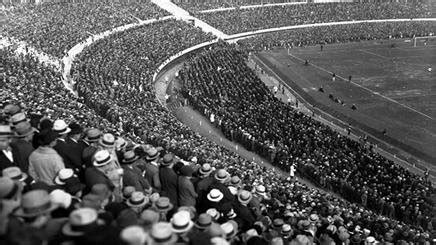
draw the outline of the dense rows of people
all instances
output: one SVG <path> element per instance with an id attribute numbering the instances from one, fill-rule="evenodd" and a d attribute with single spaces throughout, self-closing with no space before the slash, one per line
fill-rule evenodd
<path id="1" fill-rule="evenodd" d="M 431 22 L 388 22 L 384 23 L 366 23 L 347 25 L 328 26 L 307 28 L 276 32 L 264 34 L 241 40 L 238 43 L 250 50 L 261 50 L 270 49 L 275 47 L 288 48 L 322 44 L 345 42 L 350 42 L 370 40 L 379 40 L 395 38 L 412 38 L 415 36 L 427 36 L 436 34 L 436 25 Z"/>
<path id="2" fill-rule="evenodd" d="M 236 7 L 252 5 L 268 4 L 281 3 L 298 2 L 294 0 L 173 0 L 174 3 L 183 8 L 187 10 L 195 12 L 203 10 L 223 8 Z"/>
<path id="3" fill-rule="evenodd" d="M 31 4 L 10 6 L 0 10 L 5 17 L 6 23 L 1 24 L 0 32 L 7 36 L 13 37 L 21 41 L 24 41 L 41 51 L 56 57 L 63 57 L 68 50 L 78 43 L 84 40 L 90 36 L 126 24 L 138 22 L 137 18 L 144 20 L 161 17 L 169 14 L 148 0 L 122 0 L 120 1 L 95 1 L 80 3 L 48 3 L 36 5 Z"/>
<path id="4" fill-rule="evenodd" d="M 417 224 L 424 219 L 429 220 L 435 217 L 435 205 L 429 198 L 436 191 L 424 177 L 413 174 L 376 153 L 367 145 L 342 136 L 328 127 L 295 110 L 289 105 L 280 102 L 245 63 L 244 52 L 224 47 L 213 51 L 208 51 L 194 58 L 180 74 L 183 84 L 183 92 L 193 106 L 207 117 L 212 118 L 216 126 L 220 128 L 228 138 L 239 142 L 249 149 L 271 160 L 275 165 L 288 171 L 293 164 L 298 169 L 304 169 L 322 185 L 340 193 L 347 199 L 382 214 L 410 223 Z M 426 222 L 420 225 L 428 226 Z"/>
<path id="5" fill-rule="evenodd" d="M 317 23 L 358 20 L 381 19 L 410 18 L 422 18 L 431 16 L 431 12 L 427 4 L 419 3 L 397 3 L 384 2 L 376 4 L 358 3 L 326 3 L 268 7 L 252 9 L 244 9 L 224 11 L 209 13 L 201 13 L 197 15 L 204 21 L 227 34 L 232 34 L 270 28 L 295 25 Z"/>

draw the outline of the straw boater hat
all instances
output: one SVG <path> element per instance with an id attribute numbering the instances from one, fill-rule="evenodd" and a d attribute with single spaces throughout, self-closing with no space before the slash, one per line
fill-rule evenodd
<path id="1" fill-rule="evenodd" d="M 11 115 L 10 122 L 13 126 L 14 126 L 21 122 L 29 122 L 29 120 L 26 116 L 24 112 L 21 112 L 16 114 L 12 116 Z"/>
<path id="2" fill-rule="evenodd" d="M 125 153 L 124 151 L 122 163 L 125 164 L 129 164 L 134 162 L 139 158 L 135 153 L 134 151 L 126 151 Z"/>
<path id="3" fill-rule="evenodd" d="M 13 180 L 23 181 L 27 179 L 28 177 L 28 175 L 26 173 L 22 172 L 20 168 L 18 167 L 7 167 L 9 168 L 5 168 L 2 172 L 2 176 L 11 178 Z"/>
<path id="4" fill-rule="evenodd" d="M 165 212 L 173 209 L 174 206 L 173 205 L 170 201 L 168 197 L 159 197 L 155 204 L 156 209 L 160 212 Z"/>
<path id="5" fill-rule="evenodd" d="M 27 121 L 23 121 L 25 122 L 21 122 L 15 125 L 15 133 L 16 137 L 22 138 L 30 135 L 38 131 L 37 129 L 33 128 L 29 122 Z"/>
<path id="6" fill-rule="evenodd" d="M 102 134 L 100 130 L 95 128 L 91 128 L 91 129 L 86 130 L 86 133 L 85 140 L 89 142 L 95 142 L 99 141 Z"/>
<path id="7" fill-rule="evenodd" d="M 91 208 L 80 208 L 71 212 L 68 222 L 62 227 L 62 234 L 69 236 L 80 236 L 98 226 L 98 214 L 96 210 Z"/>
<path id="8" fill-rule="evenodd" d="M 199 173 L 204 176 L 206 176 L 212 173 L 213 169 L 210 164 L 206 163 L 204 164 L 203 164 L 199 170 Z"/>
<path id="9" fill-rule="evenodd" d="M 201 230 L 203 230 L 209 227 L 212 223 L 212 219 L 211 215 L 210 215 L 206 213 L 201 213 L 203 214 L 200 214 L 195 224 L 195 228 L 196 227 Z"/>
<path id="10" fill-rule="evenodd" d="M 160 222 L 153 225 L 151 230 L 150 232 L 150 236 L 152 239 L 152 244 L 161 244 L 170 245 L 175 244 L 178 238 L 176 234 L 173 233 L 171 224 L 166 222 Z"/>
<path id="11" fill-rule="evenodd" d="M 120 234 L 120 238 L 124 243 L 129 244 L 147 244 L 149 239 L 148 235 L 141 226 L 133 225 L 134 226 L 129 226 L 123 229 Z"/>
<path id="12" fill-rule="evenodd" d="M 255 192 L 255 193 L 261 196 L 267 197 L 266 196 L 266 190 L 264 186 L 262 185 L 258 185 L 257 187 L 256 185 Z"/>
<path id="13" fill-rule="evenodd" d="M 13 133 L 11 127 L 8 125 L 0 125 L 0 138 L 9 138 L 13 136 Z"/>
<path id="14" fill-rule="evenodd" d="M 21 205 L 19 209 L 15 213 L 16 216 L 23 217 L 35 217 L 44 214 L 49 213 L 58 207 L 58 206 L 51 202 L 50 196 L 47 191 L 43 190 L 33 190 L 28 192 L 23 195 Z"/>
<path id="15" fill-rule="evenodd" d="M 63 169 L 61 169 L 58 173 L 54 180 L 54 182 L 58 185 L 65 185 L 65 182 L 69 179 L 73 177 L 74 177 L 74 173 L 73 169 L 67 168 Z"/>
<path id="16" fill-rule="evenodd" d="M 226 239 L 230 239 L 234 237 L 237 233 L 238 226 L 236 222 L 232 220 L 229 221 L 225 223 L 221 224 L 221 228 L 223 229 L 225 233 Z"/>
<path id="17" fill-rule="evenodd" d="M 173 232 L 178 234 L 183 233 L 185 233 L 192 229 L 192 228 L 194 224 L 190 218 L 190 215 L 188 211 L 183 210 L 174 214 L 171 220 L 172 230 Z"/>
<path id="18" fill-rule="evenodd" d="M 105 166 L 106 165 L 112 161 L 112 157 L 110 153 L 106 150 L 101 150 L 97 152 L 96 151 L 94 158 L 95 159 L 93 163 L 94 166 L 97 167 Z"/>
<path id="19" fill-rule="evenodd" d="M 238 195 L 237 197 L 239 202 L 242 204 L 246 205 L 247 204 L 251 201 L 252 197 L 252 196 L 251 192 L 244 190 L 242 190 Z"/>
<path id="20" fill-rule="evenodd" d="M 173 162 L 174 164 L 174 155 L 170 153 L 167 153 L 167 155 L 166 153 L 162 159 L 162 161 L 161 165 L 164 166 L 170 166 Z"/>
<path id="21" fill-rule="evenodd" d="M 9 177 L 3 176 L 4 177 L 0 177 L 0 199 L 10 199 L 16 195 L 19 190 L 19 185 L 11 179 Z"/>
<path id="22" fill-rule="evenodd" d="M 58 119 L 53 124 L 53 131 L 54 131 L 60 135 L 63 135 L 68 133 L 72 131 L 71 130 L 68 126 L 64 120 Z"/>
<path id="23" fill-rule="evenodd" d="M 156 148 L 152 147 L 151 147 L 147 149 L 146 148 L 145 154 L 146 152 L 146 160 L 150 161 L 155 160 L 158 158 L 159 158 L 159 152 Z"/>
<path id="24" fill-rule="evenodd" d="M 224 169 L 219 169 L 215 174 L 215 179 L 222 183 L 225 183 L 226 182 L 231 178 L 229 173 Z"/>
<path id="25" fill-rule="evenodd" d="M 216 189 L 212 189 L 209 193 L 208 192 L 207 199 L 212 202 L 218 202 L 222 200 L 224 196 L 224 195 L 220 190 Z"/>
<path id="26" fill-rule="evenodd" d="M 136 191 L 134 192 L 133 192 L 128 200 L 127 200 L 126 204 L 130 207 L 143 207 L 149 203 L 149 198 L 142 193 L 143 192 Z"/>
<path id="27" fill-rule="evenodd" d="M 102 134 L 104 135 L 100 138 L 99 143 L 102 146 L 108 148 L 114 148 L 115 146 L 115 139 L 114 135 L 113 135 L 109 133 L 105 133 L 107 134 Z"/>
<path id="28" fill-rule="evenodd" d="M 215 221 L 219 219 L 221 216 L 221 214 L 216 210 L 218 209 L 212 208 L 209 209 L 205 212 L 210 215 Z"/>

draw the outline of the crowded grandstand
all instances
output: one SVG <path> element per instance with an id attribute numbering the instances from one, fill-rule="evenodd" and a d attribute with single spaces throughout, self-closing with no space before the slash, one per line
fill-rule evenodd
<path id="1" fill-rule="evenodd" d="M 0 171 L 0 244 L 7 244 L 358 244 L 436 244 L 436 189 L 429 169 L 414 171 L 379 151 L 373 143 L 364 138 L 357 140 L 301 111 L 296 104 L 282 102 L 247 62 L 253 53 L 267 50 L 369 41 L 400 40 L 433 36 L 436 30 L 435 7 L 431 1 L 421 0 L 379 1 L 195 0 L 13 1 L 2 0 L 0 11 Z M 230 142 L 236 143 L 255 156 L 251 159 L 211 138 L 200 134 L 195 127 L 182 123 L 174 111 L 186 107 L 195 111 Z M 158 88 L 158 80 L 163 81 L 164 89 Z M 173 94 L 167 94 L 167 87 L 173 87 Z"/>

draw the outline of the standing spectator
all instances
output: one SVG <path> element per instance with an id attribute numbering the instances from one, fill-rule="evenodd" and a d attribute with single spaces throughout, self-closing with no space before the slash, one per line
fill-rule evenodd
<path id="1" fill-rule="evenodd" d="M 121 161 L 123 170 L 124 170 L 123 183 L 124 186 L 131 186 L 135 187 L 135 190 L 140 192 L 147 193 L 151 193 L 151 187 L 147 180 L 145 179 L 141 170 L 135 166 L 134 167 L 134 162 L 139 158 L 137 157 L 134 151 L 128 151 L 123 154 L 123 160 Z"/>
<path id="2" fill-rule="evenodd" d="M 30 155 L 34 150 L 32 143 L 33 138 L 34 134 L 37 130 L 31 126 L 31 124 L 27 121 L 18 123 L 15 127 L 16 138 L 12 140 L 11 145 L 12 148 L 17 150 L 17 158 L 18 166 L 23 172 L 28 172 L 28 161 Z"/>
<path id="3" fill-rule="evenodd" d="M 11 145 L 13 134 L 11 127 L 8 125 L 0 125 L 0 170 L 2 170 L 8 167 L 14 166 L 18 166 L 18 160 L 20 156 L 19 155 L 17 150 L 13 148 L 12 147 Z M 19 164 L 22 165 L 24 164 Z"/>
<path id="4" fill-rule="evenodd" d="M 55 151 L 53 147 L 56 146 L 57 133 L 50 129 L 46 129 L 40 132 L 40 141 L 41 145 L 29 156 L 29 173 L 32 178 L 36 181 L 41 181 L 47 184 L 51 185 L 55 185 L 54 180 L 58 172 L 65 167 L 62 157 Z"/>
<path id="5" fill-rule="evenodd" d="M 159 171 L 157 174 L 159 180 L 160 186 L 161 195 L 169 198 L 171 203 L 176 207 L 178 207 L 178 192 L 177 194 L 178 186 L 178 177 L 173 168 L 174 162 L 174 158 L 173 154 L 169 153 L 164 156 Z"/>
<path id="6" fill-rule="evenodd" d="M 98 143 L 102 134 L 100 130 L 95 128 L 91 128 L 86 131 L 86 135 L 83 141 L 88 145 L 83 151 L 82 154 L 82 161 L 85 167 L 91 167 L 92 165 L 93 157 L 95 153 L 98 149 Z"/>
<path id="7" fill-rule="evenodd" d="M 194 171 L 191 166 L 183 166 L 180 171 L 181 172 L 181 176 L 179 176 L 178 181 L 178 197 L 179 205 L 182 206 L 189 206 L 196 207 L 196 200 L 198 196 L 196 192 L 195 191 L 194 186 L 191 180 L 192 179 L 192 175 Z"/>
<path id="8" fill-rule="evenodd" d="M 155 188 L 160 188 L 159 183 L 159 181 L 154 181 L 157 179 L 156 176 L 159 172 L 159 165 L 158 161 L 159 157 L 159 153 L 157 149 L 153 147 L 149 147 L 145 152 L 146 154 L 145 158 L 147 162 L 144 167 L 145 171 L 145 177 L 148 182 Z"/>
<path id="9" fill-rule="evenodd" d="M 74 154 L 70 154 L 70 150 L 71 150 L 66 140 L 68 135 L 71 131 L 71 130 L 68 126 L 64 120 L 58 119 L 53 124 L 53 131 L 57 133 L 58 137 L 56 145 L 53 147 L 62 158 L 66 167 L 69 168 L 76 170 L 77 166 L 75 166 L 71 158 L 71 156 Z"/>

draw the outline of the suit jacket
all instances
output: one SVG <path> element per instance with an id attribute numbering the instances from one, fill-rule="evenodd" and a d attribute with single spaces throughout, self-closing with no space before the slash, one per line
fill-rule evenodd
<path id="1" fill-rule="evenodd" d="M 92 163 L 93 157 L 97 150 L 97 148 L 91 145 L 87 147 L 83 150 L 81 157 L 82 155 L 82 161 L 84 166 L 87 167 L 92 167 L 93 165 Z"/>
<path id="2" fill-rule="evenodd" d="M 158 182 L 157 184 L 155 180 L 154 181 L 154 177 L 159 173 L 159 168 L 158 166 L 151 163 L 147 163 L 143 166 L 145 166 L 145 179 L 155 188 L 159 190 L 161 188 Z M 155 178 L 155 179 L 159 180 L 159 178 Z"/>
<path id="3" fill-rule="evenodd" d="M 1 171 L 6 168 L 14 166 L 19 166 L 20 163 L 18 162 L 20 158 L 19 153 L 15 147 L 14 149 L 11 145 L 11 149 L 13 160 L 14 161 L 10 161 L 8 157 L 4 154 L 2 150 L 0 150 L 0 171 Z"/>
<path id="4" fill-rule="evenodd" d="M 91 168 L 86 168 L 85 173 L 85 180 L 86 186 L 88 191 L 90 191 L 93 185 L 98 184 L 106 184 L 112 191 L 115 187 L 114 184 L 112 182 L 105 174 L 94 167 L 89 167 Z"/>
<path id="5" fill-rule="evenodd" d="M 143 177 L 142 172 L 139 168 L 130 165 L 123 165 L 122 167 L 124 171 L 123 182 L 123 186 L 131 186 L 135 187 L 136 191 L 140 191 L 142 192 L 145 190 L 149 190 L 151 186 L 150 185 L 148 181 Z"/>
<path id="6" fill-rule="evenodd" d="M 194 189 L 193 182 L 192 184 L 191 180 L 184 176 L 179 176 L 178 181 L 178 197 L 179 205 L 182 206 L 191 206 L 196 207 L 196 200 L 198 196 Z"/>
<path id="7" fill-rule="evenodd" d="M 241 228 L 240 226 L 241 231 L 245 231 L 244 232 L 251 228 L 254 223 L 256 220 L 255 216 L 254 215 L 250 209 L 246 206 L 243 205 L 239 203 L 239 202 L 234 205 L 234 210 L 237 215 L 238 218 L 239 216 L 241 223 Z"/>
<path id="8" fill-rule="evenodd" d="M 221 183 L 216 180 L 214 180 L 214 181 L 209 187 L 208 193 L 213 189 L 217 189 L 221 191 L 224 195 L 223 200 L 223 202 L 227 202 L 232 203 L 235 201 L 235 197 L 230 191 L 228 188 L 228 187 Z"/>
<path id="9" fill-rule="evenodd" d="M 174 170 L 171 168 L 165 167 L 161 167 L 159 170 L 158 174 L 161 187 L 161 195 L 169 198 L 172 204 L 176 207 L 178 206 L 178 195 L 177 193 L 178 189 L 177 184 L 178 186 L 178 177 Z"/>
<path id="10" fill-rule="evenodd" d="M 80 171 L 82 168 L 82 154 L 83 150 L 79 143 L 75 142 L 68 137 L 64 141 L 59 139 L 58 138 L 56 146 L 54 148 L 63 159 L 66 167 L 71 168 L 76 170 L 76 172 Z"/>
<path id="11" fill-rule="evenodd" d="M 18 140 L 14 140 L 11 144 L 12 151 L 14 156 L 14 161 L 19 168 L 24 172 L 28 173 L 29 161 L 29 157 L 31 153 L 35 150 L 31 142 L 28 142 L 22 139 L 16 139 Z"/>

